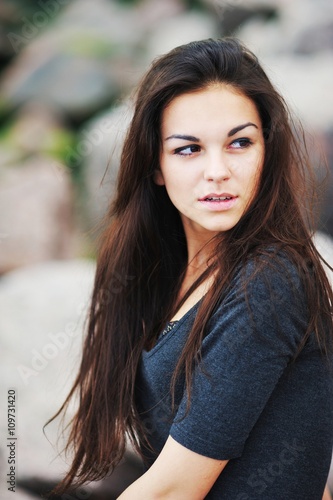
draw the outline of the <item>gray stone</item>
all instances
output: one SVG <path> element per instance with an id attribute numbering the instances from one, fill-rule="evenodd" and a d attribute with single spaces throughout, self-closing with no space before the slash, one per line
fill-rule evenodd
<path id="1" fill-rule="evenodd" d="M 296 53 L 304 55 L 308 55 L 322 51 L 333 51 L 333 22 L 327 22 L 321 25 L 312 26 L 307 29 L 305 29 L 303 33 L 301 33 L 298 40 L 296 40 L 293 48 Z"/>
<path id="2" fill-rule="evenodd" d="M 46 428 L 46 438 L 43 433 L 43 427 L 46 422 L 59 408 L 65 397 L 78 370 L 82 343 L 83 326 L 91 293 L 95 269 L 95 262 L 87 260 L 76 260 L 72 261 L 52 261 L 16 270 L 0 278 L 0 390 L 1 408 L 5 409 L 8 389 L 16 389 L 17 464 L 20 480 L 36 477 L 45 480 L 58 480 L 66 468 L 65 459 L 57 456 L 62 447 L 62 441 L 57 445 L 58 422 Z M 0 420 L 0 456 L 6 460 L 6 452 L 4 446 L 7 435 L 6 418 Z M 3 486 L 0 482 L 0 498 L 2 499 Z"/>
<path id="3" fill-rule="evenodd" d="M 185 4 L 182 0 L 168 0 L 167 2 L 164 0 L 144 0 L 137 3 L 134 9 L 136 12 L 141 25 L 143 26 L 144 34 L 148 34 L 156 29 L 160 23 L 167 19 L 172 19 L 182 14 L 187 11 Z"/>
<path id="4" fill-rule="evenodd" d="M 85 323 L 93 285 L 95 270 L 95 262 L 88 260 L 70 260 L 68 261 L 52 261 L 16 270 L 0 278 L 0 395 L 3 409 L 7 400 L 7 391 L 13 388 L 16 392 L 17 469 L 19 473 L 19 485 L 29 491 L 45 491 L 59 481 L 68 467 L 64 456 L 57 453 L 62 450 L 64 440 L 57 441 L 59 434 L 59 420 L 46 427 L 46 435 L 43 434 L 43 427 L 47 420 L 58 410 L 68 393 L 79 368 Z M 141 463 L 129 446 L 124 460 L 112 476 L 103 481 L 99 481 L 80 489 L 75 498 L 90 498 L 97 500 L 116 498 L 124 488 L 141 474 Z M 5 446 L 7 435 L 6 418 L 0 420 L 0 465 L 2 471 L 6 470 L 7 456 Z M 10 500 L 5 482 L 5 476 L 0 474 L 0 499 Z M 34 497 L 18 489 L 14 497 L 20 500 L 27 500 Z M 67 422 L 73 414 L 72 406 L 67 415 Z"/>
<path id="5" fill-rule="evenodd" d="M 0 161 L 0 165 L 11 164 L 15 163 L 14 159 L 24 160 L 29 156 L 36 154 L 50 154 L 49 152 L 61 153 L 61 149 L 65 143 L 72 140 L 73 135 L 66 127 L 61 115 L 58 110 L 46 103 L 35 101 L 29 101 L 19 109 L 15 116 L 7 133 L 1 138 L 2 152 L 6 151 L 10 153 L 8 160 L 4 158 Z"/>
<path id="6" fill-rule="evenodd" d="M 322 132 L 333 126 L 333 118 L 331 110 L 333 106 L 333 95 L 331 90 L 333 85 L 333 50 L 312 52 L 311 58 L 299 53 L 299 41 L 310 31 L 320 33 L 323 25 L 328 25 L 327 19 L 332 19 L 333 13 L 333 4 L 328 0 L 321 0 L 317 2 L 296 0 L 292 2 L 287 1 L 279 2 L 279 17 L 271 22 L 255 19 L 248 22 L 237 31 L 237 36 L 257 54 L 270 77 L 297 115 L 304 121 L 305 127 L 318 132 Z"/>
<path id="7" fill-rule="evenodd" d="M 56 167 L 56 163 L 47 157 L 33 156 L 17 165 L 2 166 L 0 170 L 0 243 L 1 247 L 0 258 L 0 274 L 15 268 L 40 261 L 59 258 L 67 258 L 73 254 L 73 214 L 72 187 L 69 174 L 64 170 L 60 171 Z"/>
<path id="8" fill-rule="evenodd" d="M 333 238 L 326 234 L 318 231 L 315 235 L 314 240 L 317 249 L 325 261 L 333 268 Z M 324 266 L 326 270 L 328 276 L 333 286 L 333 272 L 328 267 Z"/>
<path id="9" fill-rule="evenodd" d="M 89 122 L 81 131 L 76 150 L 68 151 L 69 159 L 76 161 L 82 161 L 83 165 L 83 173 L 85 188 L 85 211 L 88 227 L 92 228 L 96 227 L 104 216 L 111 201 L 114 195 L 122 148 L 125 135 L 132 116 L 132 111 L 130 103 L 125 103 Z"/>
<path id="10" fill-rule="evenodd" d="M 168 18 L 159 21 L 151 32 L 147 37 L 146 44 L 146 58 L 147 62 L 167 52 L 176 46 L 184 44 L 196 40 L 204 39 L 218 36 L 219 33 L 217 20 L 210 13 L 196 12 L 192 11 L 177 15 L 177 16 Z"/>
<path id="11" fill-rule="evenodd" d="M 19 53 L 2 77 L 0 92 L 8 107 L 16 107 L 32 99 L 42 100 L 52 104 L 60 109 L 65 113 L 78 119 L 90 115 L 125 89 L 129 89 L 135 74 L 137 48 L 142 36 L 142 30 L 135 11 L 120 7 L 117 3 L 104 0 L 97 0 L 93 2 L 86 0 L 71 0 L 55 20 L 54 15 L 48 14 L 39 5 L 30 19 L 23 21 L 19 39 L 12 37 L 11 43 Z"/>

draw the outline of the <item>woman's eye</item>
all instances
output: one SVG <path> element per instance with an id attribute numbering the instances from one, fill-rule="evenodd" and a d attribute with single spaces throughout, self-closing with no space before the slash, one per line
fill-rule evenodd
<path id="1" fill-rule="evenodd" d="M 252 144 L 252 141 L 250 139 L 246 138 L 239 138 L 232 142 L 230 146 L 234 149 L 244 149 L 248 147 Z"/>
<path id="2" fill-rule="evenodd" d="M 188 145 L 190 146 L 185 146 L 175 149 L 174 154 L 182 156 L 190 156 L 193 154 L 201 151 L 201 147 L 198 145 Z"/>

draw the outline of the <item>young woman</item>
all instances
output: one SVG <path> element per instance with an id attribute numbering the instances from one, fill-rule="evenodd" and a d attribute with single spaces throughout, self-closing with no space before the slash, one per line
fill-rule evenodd
<path id="1" fill-rule="evenodd" d="M 194 42 L 177 48 L 154 62 L 138 89 L 134 114 L 123 149 L 116 199 L 112 203 L 101 242 L 87 335 L 80 372 L 62 411 L 78 392 L 79 406 L 70 428 L 69 445 L 74 451 L 74 461 L 60 488 L 104 477 L 123 457 L 128 437 L 145 462 L 147 471 L 121 495 L 121 499 L 317 500 L 322 498 L 330 463 L 333 437 L 332 350 L 332 291 L 311 238 L 309 171 L 304 147 L 297 138 L 283 99 L 274 89 L 255 56 L 234 38 Z"/>

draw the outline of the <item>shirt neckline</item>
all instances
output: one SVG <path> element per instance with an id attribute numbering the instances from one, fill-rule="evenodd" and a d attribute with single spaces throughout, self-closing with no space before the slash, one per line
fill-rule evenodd
<path id="1" fill-rule="evenodd" d="M 179 328 L 190 316 L 195 312 L 203 298 L 203 297 L 197 301 L 180 319 L 176 320 L 169 321 L 164 329 L 158 337 L 154 346 L 148 351 L 145 349 L 143 349 L 143 353 L 145 357 L 148 357 L 156 352 Z M 170 323 L 174 324 L 169 330 L 162 335 L 165 330 Z"/>

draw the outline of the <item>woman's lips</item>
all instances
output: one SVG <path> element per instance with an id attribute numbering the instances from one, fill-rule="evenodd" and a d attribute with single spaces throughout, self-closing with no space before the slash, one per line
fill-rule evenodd
<path id="1" fill-rule="evenodd" d="M 234 207 L 237 202 L 238 197 L 228 193 L 217 194 L 213 193 L 205 196 L 199 199 L 199 202 L 207 208 L 213 211 L 221 211 L 228 210 Z"/>

